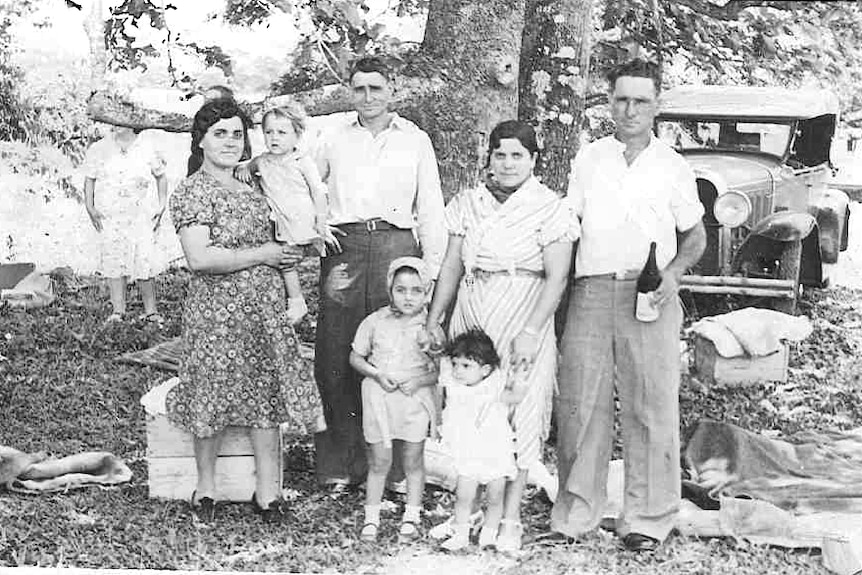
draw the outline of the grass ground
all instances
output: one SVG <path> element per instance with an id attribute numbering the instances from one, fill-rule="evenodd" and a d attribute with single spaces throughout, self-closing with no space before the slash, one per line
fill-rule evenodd
<path id="1" fill-rule="evenodd" d="M 550 504 L 543 494 L 529 490 L 525 507 L 527 545 L 522 555 L 512 558 L 490 553 L 442 557 L 427 540 L 406 548 L 395 541 L 395 511 L 385 516 L 380 543 L 364 545 L 355 538 L 363 499 L 360 491 L 336 499 L 316 489 L 313 479 L 313 449 L 308 438 L 289 444 L 285 454 L 285 485 L 291 490 L 293 514 L 286 525 L 275 527 L 262 524 L 247 505 L 226 505 L 213 526 L 199 526 L 192 521 L 186 503 L 148 500 L 144 415 L 138 401 L 143 393 L 169 376 L 163 371 L 120 364 L 113 360 L 124 351 L 142 349 L 178 334 L 186 272 L 174 271 L 158 278 L 160 304 L 168 322 L 161 327 L 134 320 L 103 326 L 109 309 L 99 284 L 70 277 L 57 279 L 58 301 L 46 308 L 23 313 L 0 307 L 0 444 L 28 451 L 45 450 L 60 456 L 87 450 L 109 450 L 125 459 L 135 474 L 131 483 L 108 491 L 95 488 L 53 495 L 23 496 L 0 490 L 0 566 L 40 566 L 324 572 L 438 573 L 442 571 L 489 573 L 679 574 L 710 573 L 826 573 L 816 552 L 757 547 L 734 540 L 697 540 L 674 535 L 656 555 L 643 557 L 619 550 L 615 536 L 602 530 L 578 545 L 544 546 L 532 539 L 547 529 Z M 801 429 L 853 428 L 862 425 L 862 363 L 859 358 L 862 342 L 855 334 L 862 325 L 862 292 L 839 289 L 805 295 L 801 310 L 814 321 L 814 335 L 792 349 L 789 382 L 722 390 L 685 375 L 681 391 L 683 438 L 702 417 L 727 421 L 752 430 L 791 433 Z M 450 493 L 428 490 L 425 501 L 425 527 L 441 522 L 452 506 Z M 313 315 L 300 329 L 301 336 L 310 342 L 314 332 Z M 302 277 L 308 288 L 314 287 L 314 268 L 307 268 Z M 140 299 L 133 294 L 131 312 L 140 311 Z"/>

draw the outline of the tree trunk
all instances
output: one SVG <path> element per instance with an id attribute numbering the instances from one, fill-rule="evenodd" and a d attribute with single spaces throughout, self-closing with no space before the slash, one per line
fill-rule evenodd
<path id="1" fill-rule="evenodd" d="M 467 0 L 431 0 L 420 59 L 432 63 L 432 75 L 446 80 L 446 88 L 416 102 L 413 109 L 404 113 L 429 133 L 438 156 L 444 193 L 447 199 L 460 190 L 475 185 L 480 178 L 486 157 L 487 138 L 492 128 L 501 120 L 517 118 L 517 85 L 522 31 L 524 26 L 525 0 L 486 0 L 482 2 Z"/>
<path id="2" fill-rule="evenodd" d="M 88 39 L 91 62 L 91 90 L 97 90 L 105 88 L 105 75 L 107 63 L 107 50 L 105 46 L 104 32 L 105 24 L 103 18 L 103 5 L 102 0 L 94 0 L 90 8 L 90 10 L 84 22 L 84 28 Z"/>
<path id="3" fill-rule="evenodd" d="M 588 84 L 592 0 L 529 0 L 521 54 L 519 117 L 537 125 L 543 149 L 537 169 L 546 185 L 559 192 L 565 192 L 571 161 L 577 151 Z"/>

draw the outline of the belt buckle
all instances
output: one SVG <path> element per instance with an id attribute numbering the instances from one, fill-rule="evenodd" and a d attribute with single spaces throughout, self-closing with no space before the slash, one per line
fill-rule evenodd
<path id="1" fill-rule="evenodd" d="M 372 232 L 377 230 L 377 219 L 372 219 L 364 221 L 366 229 L 368 232 Z"/>

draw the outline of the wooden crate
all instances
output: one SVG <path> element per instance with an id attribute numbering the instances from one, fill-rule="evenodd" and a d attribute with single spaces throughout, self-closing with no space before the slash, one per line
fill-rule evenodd
<path id="1" fill-rule="evenodd" d="M 192 435 L 172 425 L 165 415 L 146 414 L 148 484 L 150 497 L 175 500 L 189 500 L 196 485 L 197 475 Z M 225 431 L 216 465 L 216 486 L 218 500 L 249 502 L 255 490 L 255 468 L 251 442 L 245 429 L 229 427 Z M 281 439 L 279 440 L 279 455 L 282 451 Z"/>
<path id="2" fill-rule="evenodd" d="M 766 381 L 786 381 L 788 370 L 788 347 L 785 342 L 778 352 L 765 356 L 754 357 L 746 356 L 742 357 L 726 358 L 719 355 L 712 341 L 700 336 L 695 336 L 695 367 L 698 374 L 705 381 L 721 385 L 734 386 L 748 385 Z"/>

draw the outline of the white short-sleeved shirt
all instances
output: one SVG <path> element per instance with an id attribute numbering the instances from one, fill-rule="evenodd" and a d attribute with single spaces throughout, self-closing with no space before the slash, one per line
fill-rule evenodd
<path id="1" fill-rule="evenodd" d="M 687 231 L 697 224 L 705 212 L 698 197 L 694 173 L 684 158 L 652 135 L 648 145 L 629 166 L 624 156 L 626 145 L 611 135 L 590 144 L 581 149 L 574 160 L 569 183 L 567 202 L 581 222 L 581 236 L 576 258 L 576 276 L 581 277 L 641 269 L 647 258 L 651 241 L 657 242 L 657 262 L 660 269 L 666 267 L 677 254 L 677 231 Z"/>

